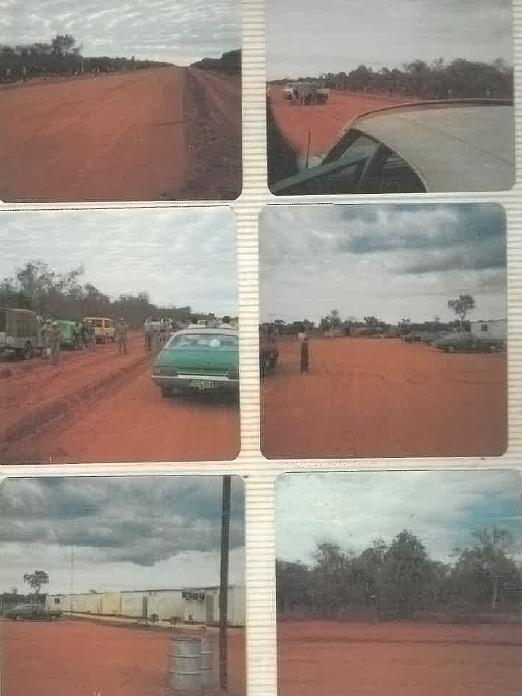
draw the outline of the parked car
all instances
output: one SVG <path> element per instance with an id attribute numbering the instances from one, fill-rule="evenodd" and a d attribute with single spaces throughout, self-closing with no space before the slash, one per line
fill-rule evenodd
<path id="1" fill-rule="evenodd" d="M 102 343 L 115 342 L 115 320 L 105 317 L 85 317 L 83 321 L 91 322 L 94 324 L 95 330 L 95 338 L 98 343 Z"/>
<path id="2" fill-rule="evenodd" d="M 162 396 L 167 397 L 178 391 L 188 390 L 206 392 L 220 391 L 238 393 L 239 389 L 239 336 L 236 330 L 225 328 L 206 328 L 198 326 L 194 328 L 181 330 L 172 335 L 154 361 L 152 372 L 152 379 L 160 388 Z"/>
<path id="3" fill-rule="evenodd" d="M 433 346 L 446 352 L 451 352 L 462 351 L 493 352 L 504 349 L 504 341 L 499 339 L 485 338 L 480 338 L 469 332 L 452 332 L 433 342 Z"/>
<path id="4" fill-rule="evenodd" d="M 25 359 L 29 359 L 36 353 L 40 353 L 43 351 L 42 324 L 37 314 L 31 310 L 11 308 L 0 308 L 0 353 L 13 354 Z"/>
<path id="5" fill-rule="evenodd" d="M 59 619 L 61 616 L 61 611 L 55 610 L 51 610 L 42 605 L 26 603 L 28 604 L 19 604 L 5 611 L 4 616 L 7 618 L 14 620 L 50 620 Z"/>
<path id="6" fill-rule="evenodd" d="M 514 119 L 513 104 L 510 100 L 470 99 L 406 104 L 383 108 L 357 117 L 348 126 L 336 144 L 324 158 L 319 158 L 320 163 L 293 176 L 270 185 L 275 195 L 364 194 L 438 192 L 461 192 L 511 189 L 515 182 L 514 145 Z"/>

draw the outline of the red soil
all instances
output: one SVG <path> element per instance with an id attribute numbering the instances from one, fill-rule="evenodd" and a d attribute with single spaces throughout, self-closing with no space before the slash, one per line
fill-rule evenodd
<path id="1" fill-rule="evenodd" d="M 359 624 L 318 621 L 314 622 L 285 622 L 278 626 L 279 661 L 279 696 L 316 696 L 321 693 L 330 696 L 362 695 L 372 696 L 517 696 L 522 686 L 522 625 L 477 625 L 473 626 L 417 624 Z"/>
<path id="2" fill-rule="evenodd" d="M 24 362 L 2 362 L 0 372 L 0 389 L 3 397 L 0 407 L 0 460 L 4 463 L 47 463 L 51 457 L 53 463 L 74 462 L 104 462 L 232 459 L 239 451 L 239 412 L 236 404 L 229 401 L 205 398 L 162 398 L 158 388 L 150 379 L 151 359 L 145 355 L 141 335 L 135 335 L 130 339 L 128 356 L 118 355 L 113 345 L 99 346 L 93 351 L 62 352 L 60 365 L 56 368 L 39 358 Z"/>
<path id="3" fill-rule="evenodd" d="M 265 378 L 262 388 L 262 450 L 266 457 L 394 457 L 417 456 L 499 456 L 507 449 L 507 362 L 505 354 L 446 354 L 426 345 L 408 344 L 392 339 L 347 339 L 311 339 L 310 344 L 310 374 L 299 373 L 299 347 L 297 341 L 279 341 L 280 365 L 275 374 Z"/>
<path id="4" fill-rule="evenodd" d="M 106 626 L 86 621 L 61 620 L 56 622 L 2 622 L 2 696 L 27 696 L 32 693 L 41 696 L 167 696 L 169 633 L 162 631 Z M 230 631 L 229 644 L 229 692 L 231 696 L 242 696 L 245 692 L 245 652 L 243 631 Z"/>

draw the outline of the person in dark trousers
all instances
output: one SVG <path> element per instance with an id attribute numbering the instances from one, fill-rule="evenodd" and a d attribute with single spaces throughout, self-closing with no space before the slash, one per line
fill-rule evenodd
<path id="1" fill-rule="evenodd" d="M 305 336 L 301 342 L 300 349 L 300 366 L 301 372 L 309 372 L 309 342 L 308 337 Z"/>

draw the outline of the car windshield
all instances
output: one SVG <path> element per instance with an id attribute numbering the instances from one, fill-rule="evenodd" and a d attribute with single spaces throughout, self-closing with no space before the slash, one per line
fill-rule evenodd
<path id="1" fill-rule="evenodd" d="M 238 339 L 236 335 L 232 334 L 225 334 L 197 333 L 193 333 L 179 334 L 172 337 L 166 346 L 166 350 L 187 349 L 187 348 L 200 349 L 235 349 L 238 345 Z"/>

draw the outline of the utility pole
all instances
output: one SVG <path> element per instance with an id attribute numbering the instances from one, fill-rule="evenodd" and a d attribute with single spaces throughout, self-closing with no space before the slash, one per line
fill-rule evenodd
<path id="1" fill-rule="evenodd" d="M 222 500 L 221 545 L 220 570 L 219 618 L 219 662 L 220 684 L 221 690 L 227 690 L 228 684 L 227 627 L 228 598 L 229 550 L 230 512 L 231 490 L 231 475 L 223 475 Z"/>

